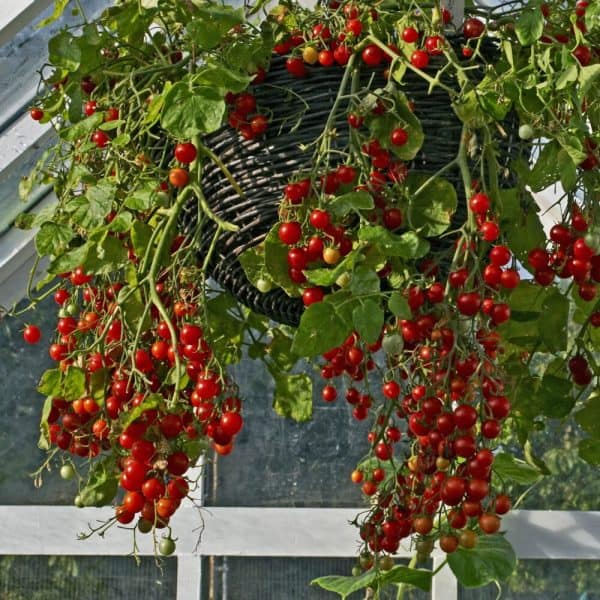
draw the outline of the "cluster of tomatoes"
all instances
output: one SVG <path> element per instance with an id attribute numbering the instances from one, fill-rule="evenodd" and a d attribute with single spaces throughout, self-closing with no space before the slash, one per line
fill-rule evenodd
<path id="1" fill-rule="evenodd" d="M 464 317 L 457 309 L 451 321 L 437 310 L 438 281 L 424 290 L 411 290 L 412 298 L 424 296 L 411 321 L 400 321 L 395 328 L 388 326 L 384 341 L 400 333 L 404 341 L 402 348 L 387 356 L 386 380 L 381 386 L 381 397 L 368 399 L 375 413 L 374 424 L 368 435 L 371 450 L 368 459 L 362 462 L 352 474 L 352 479 L 371 500 L 371 510 L 359 525 L 364 545 L 361 561 L 362 568 L 371 566 L 375 555 L 396 553 L 403 538 L 417 533 L 416 546 L 422 560 L 430 553 L 436 540 L 443 552 L 452 553 L 459 547 L 473 548 L 479 535 L 496 533 L 501 527 L 501 516 L 510 510 L 510 499 L 492 488 L 491 479 L 493 460 L 492 443 L 501 433 L 502 423 L 510 414 L 510 403 L 504 394 L 502 378 L 494 363 L 499 341 L 493 322 L 485 322 L 485 314 Z M 480 326 L 475 340 L 464 333 L 464 321 L 479 320 Z M 346 394 L 348 401 L 363 400 L 354 379 Z M 326 389 L 335 386 L 329 381 Z"/>
<path id="2" fill-rule="evenodd" d="M 593 224 L 578 210 L 574 210 L 569 223 L 558 223 L 551 228 L 547 247 L 535 247 L 528 254 L 528 264 L 534 271 L 534 279 L 540 286 L 549 286 L 554 282 L 556 277 L 563 279 L 572 279 L 579 298 L 587 303 L 596 300 L 598 285 L 600 281 L 600 256 L 598 252 L 599 242 Z M 573 380 L 577 385 L 586 386 L 592 381 L 593 373 L 585 356 L 577 354 L 570 359 L 568 364 Z M 600 312 L 594 310 L 589 317 L 589 324 L 595 328 L 600 327 Z"/>
<path id="3" fill-rule="evenodd" d="M 518 272 L 507 265 L 515 260 L 505 245 L 494 245 L 489 248 L 487 264 L 474 265 L 470 252 L 479 241 L 475 237 L 468 243 L 464 239 L 455 247 L 459 255 L 455 268 L 445 275 L 429 261 L 422 265 L 423 281 L 405 288 L 405 299 L 412 314 L 410 318 L 388 320 L 376 344 L 366 345 L 355 332 L 340 346 L 323 355 L 325 362 L 320 375 L 327 381 L 321 395 L 326 402 L 334 402 L 342 392 L 342 377 L 348 382 L 343 394 L 357 420 L 363 420 L 372 412 L 374 424 L 368 434 L 370 453 L 351 475 L 371 502 L 371 510 L 358 525 L 364 545 L 360 560 L 362 569 L 371 567 L 376 559 L 380 567 L 391 566 L 401 540 L 415 533 L 417 550 L 423 560 L 430 553 L 436 540 L 443 551 L 451 553 L 459 547 L 472 548 L 480 535 L 496 533 L 501 528 L 501 516 L 510 510 L 510 498 L 492 488 L 493 445 L 511 411 L 511 404 L 504 392 L 503 374 L 496 361 L 502 339 L 496 327 L 510 319 L 510 308 L 504 299 L 519 282 Z M 469 199 L 470 208 L 479 219 L 494 220 L 489 197 L 478 192 Z M 379 376 L 383 378 L 379 394 L 373 394 L 373 380 Z"/>
<path id="4" fill-rule="evenodd" d="M 228 105 L 228 122 L 230 126 L 238 131 L 243 139 L 249 141 L 264 134 L 267 130 L 269 123 L 268 115 L 257 113 L 257 104 L 256 97 L 250 92 L 246 91 L 238 94 L 228 93 L 226 97 L 226 101 Z M 260 68 L 252 83 L 258 84 L 263 82 L 266 74 L 263 68 Z"/>
<path id="5" fill-rule="evenodd" d="M 63 275 L 65 283 L 53 294 L 59 309 L 55 342 L 50 345 L 49 352 L 67 382 L 73 368 L 85 378 L 85 394 L 75 400 L 53 397 L 46 421 L 49 443 L 68 454 L 89 459 L 91 474 L 97 461 L 113 455 L 106 478 L 118 481 L 116 521 L 125 525 L 137 519 L 137 530 L 145 533 L 168 526 L 169 520 L 195 484 L 195 477 L 187 472 L 210 442 L 217 453 L 224 455 L 231 453 L 235 437 L 242 428 L 241 403 L 222 376 L 211 369 L 212 350 L 199 323 L 197 302 L 172 299 L 170 276 L 164 275 L 156 285 L 160 300 L 169 312 L 171 324 L 164 320 L 156 306 L 151 305 L 149 326 L 136 333 L 124 316 L 117 300 L 123 283 L 107 283 L 86 273 L 80 267 Z M 114 499 L 101 494 L 90 498 L 84 484 L 76 501 L 80 505 L 105 505 Z M 175 400 L 171 373 L 178 360 L 185 374 L 180 380 L 182 390 Z M 35 325 L 29 325 L 22 334 L 28 343 L 39 343 L 42 334 Z M 171 554 L 176 546 L 168 535 L 160 541 L 159 552 Z M 64 478 L 71 478 L 75 472 L 68 460 L 60 471 Z M 178 237 L 173 248 L 184 241 Z"/>
<path id="6" fill-rule="evenodd" d="M 358 48 L 363 63 L 368 67 L 375 68 L 391 62 L 394 57 L 402 54 L 396 44 L 390 44 L 386 47 L 375 43 L 365 44 L 364 39 L 371 25 L 379 19 L 377 9 L 357 5 L 352 2 L 341 3 L 334 1 L 329 3 L 330 11 L 328 21 L 315 23 L 308 32 L 295 31 L 275 45 L 274 51 L 280 55 L 289 55 L 286 64 L 287 71 L 295 77 L 306 77 L 309 73 L 308 66 L 318 65 L 322 67 L 345 66 Z M 429 65 L 431 58 L 442 55 L 447 45 L 445 38 L 437 33 L 425 34 L 412 25 L 407 25 L 400 30 L 398 41 L 406 44 L 410 51 L 407 55 L 412 66 L 419 69 L 426 69 Z M 467 18 L 463 24 L 463 34 L 466 40 L 479 38 L 485 31 L 485 24 L 477 18 Z M 441 12 L 442 21 L 447 25 L 452 19 L 451 13 L 445 7 Z M 465 57 L 471 57 L 474 51 L 466 44 L 462 49 Z"/>
<path id="7" fill-rule="evenodd" d="M 570 223 L 556 224 L 552 228 L 549 235 L 550 244 L 548 248 L 537 247 L 532 249 L 528 256 L 528 263 L 534 271 L 535 281 L 542 286 L 549 286 L 554 282 L 556 277 L 563 279 L 572 279 L 577 288 L 578 294 L 581 299 L 587 302 L 594 300 L 597 292 L 597 284 L 600 280 L 600 255 L 597 251 L 597 241 L 592 233 L 588 232 L 589 226 L 587 221 L 581 213 L 575 211 Z"/>

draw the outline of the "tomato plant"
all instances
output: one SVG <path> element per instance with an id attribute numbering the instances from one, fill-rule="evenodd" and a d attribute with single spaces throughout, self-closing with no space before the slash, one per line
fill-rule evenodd
<path id="1" fill-rule="evenodd" d="M 542 476 L 539 458 L 509 464 L 500 449 L 503 433 L 516 430 L 523 441 L 549 418 L 565 418 L 574 409 L 591 432 L 582 404 L 589 386 L 597 385 L 600 266 L 597 73 L 599 36 L 595 9 L 585 2 L 537 5 L 501 17 L 468 14 L 460 27 L 448 27 L 453 15 L 427 6 L 339 1 L 309 9 L 294 5 L 277 8 L 260 23 L 248 23 L 243 9 L 183 3 L 174 10 L 125 0 L 90 25 L 97 37 L 62 32 L 70 44 L 51 43 L 51 72 L 43 82 L 48 90 L 29 112 L 34 120 L 52 121 L 61 140 L 27 180 L 54 184 L 58 202 L 55 212 L 18 220 L 22 226 L 39 226 L 35 248 L 49 260 L 47 287 L 59 311 L 48 350 L 56 365 L 42 376 L 38 390 L 47 397 L 42 413 L 41 444 L 68 474 L 72 455 L 82 458 L 77 505 L 106 505 L 122 497 L 107 525 L 134 523 L 141 534 L 166 529 L 156 549 L 164 556 L 175 552 L 169 521 L 198 484 L 190 468 L 208 451 L 223 461 L 236 450 L 237 436 L 253 435 L 245 420 L 243 397 L 227 369 L 245 353 L 264 361 L 275 381 L 274 410 L 302 422 L 312 416 L 312 380 L 292 368 L 301 358 L 311 361 L 323 380 L 316 401 L 346 403 L 353 420 L 366 422 L 365 458 L 351 468 L 351 478 L 369 505 L 355 522 L 361 542 L 356 573 L 371 570 L 375 586 L 381 570 L 389 583 L 403 583 L 404 570 L 395 568 L 393 556 L 408 537 L 418 560 L 426 560 L 437 544 L 456 573 L 483 548 L 494 545 L 510 565 L 515 557 L 497 534 L 512 505 L 505 483 Z M 280 298 L 303 309 L 299 322 L 286 329 L 253 312 L 210 282 L 216 265 L 232 260 L 260 298 Z M 556 201 L 561 217 L 546 236 L 533 193 L 559 183 L 564 193 Z M 264 189 L 274 190 L 268 226 L 255 235 L 252 212 L 261 209 Z M 223 178 L 217 194 L 236 198 L 225 211 L 208 191 L 215 173 Z M 243 233 L 251 239 L 236 256 L 229 256 L 222 241 Z M 579 453 L 592 463 L 600 462 L 597 438 L 591 433 Z M 22 332 L 26 343 L 40 342 L 40 329 L 30 324 Z M 75 64 L 69 45 L 96 59 Z M 264 154 L 279 166 L 275 173 L 254 160 Z M 447 112 L 448 134 L 434 120 L 440 110 Z M 293 99 L 303 108 L 281 116 Z M 488 55 L 490 31 L 499 55 Z M 441 105 L 427 108 L 431 90 Z M 541 375 L 532 365 L 549 364 Z"/>

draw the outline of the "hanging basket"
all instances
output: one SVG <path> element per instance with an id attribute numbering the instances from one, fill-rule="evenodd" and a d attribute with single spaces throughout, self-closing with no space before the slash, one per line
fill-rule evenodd
<path id="1" fill-rule="evenodd" d="M 252 90 L 262 112 L 272 113 L 267 133 L 260 139 L 245 142 L 236 130 L 227 126 L 206 137 L 205 142 L 225 164 L 244 193 L 241 198 L 219 168 L 213 164 L 206 165 L 202 185 L 207 202 L 217 216 L 238 226 L 240 231 L 221 235 L 210 270 L 212 278 L 243 304 L 279 323 L 297 326 L 304 306 L 299 298 L 290 298 L 281 288 L 263 294 L 249 282 L 238 259 L 244 251 L 262 242 L 278 218 L 278 208 L 286 185 L 295 172 L 309 170 L 313 149 L 302 151 L 302 145 L 313 142 L 322 132 L 337 94 L 343 75 L 343 68 L 312 67 L 307 78 L 294 78 L 286 70 L 284 58 L 277 57 L 273 60 L 265 81 Z M 462 128 L 449 103 L 447 93 L 437 86 L 429 93 L 429 83 L 409 70 L 405 75 L 403 89 L 414 106 L 414 113 L 422 123 L 426 141 L 421 151 L 409 165 L 410 169 L 433 173 L 444 167 L 457 154 Z M 512 114 L 504 126 L 507 136 L 501 141 L 501 156 L 506 164 L 520 152 L 516 130 L 516 119 Z M 340 110 L 336 137 L 331 145 L 342 150 L 348 144 L 348 127 Z M 188 231 L 197 225 L 196 202 L 190 204 L 184 216 L 184 227 Z M 443 175 L 461 192 L 460 176 L 457 170 L 449 170 Z M 464 222 L 466 207 L 461 201 L 454 217 L 456 223 Z M 386 81 L 379 72 L 370 84 L 371 89 L 384 86 Z M 207 223 L 204 239 L 210 239 L 214 226 Z M 368 86 L 373 70 L 363 74 L 364 85 Z M 435 74 L 435 64 L 432 60 L 431 72 Z"/>

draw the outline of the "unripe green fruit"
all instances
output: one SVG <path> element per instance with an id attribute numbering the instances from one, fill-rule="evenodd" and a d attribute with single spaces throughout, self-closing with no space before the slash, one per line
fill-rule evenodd
<path id="1" fill-rule="evenodd" d="M 519 127 L 518 133 L 520 138 L 524 140 L 529 140 L 533 138 L 535 134 L 533 129 L 531 125 L 527 124 L 524 124 Z"/>
<path id="2" fill-rule="evenodd" d="M 265 278 L 259 278 L 256 282 L 256 286 L 259 291 L 263 293 L 267 293 L 268 292 L 272 289 L 273 285 L 271 281 Z"/>
<path id="3" fill-rule="evenodd" d="M 61 478 L 65 480 L 69 480 L 73 478 L 75 474 L 75 471 L 72 465 L 68 464 L 66 464 L 62 466 L 60 470 L 60 474 Z"/>

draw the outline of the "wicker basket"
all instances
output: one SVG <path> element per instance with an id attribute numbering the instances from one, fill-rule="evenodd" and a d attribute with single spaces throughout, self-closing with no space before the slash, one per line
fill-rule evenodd
<path id="1" fill-rule="evenodd" d="M 207 166 L 203 178 L 203 189 L 208 203 L 218 216 L 239 226 L 239 231 L 234 234 L 223 234 L 219 241 L 211 269 L 212 278 L 245 305 L 277 322 L 294 326 L 298 324 L 303 308 L 300 299 L 287 296 L 281 289 L 262 294 L 248 280 L 237 258 L 245 250 L 261 242 L 278 218 L 278 208 L 284 187 L 294 172 L 309 168 L 312 150 L 302 152 L 300 144 L 312 142 L 322 131 L 341 82 L 343 69 L 313 67 L 308 78 L 300 79 L 292 78 L 285 69 L 285 60 L 278 57 L 273 60 L 265 82 L 253 90 L 260 108 L 272 111 L 272 119 L 265 138 L 259 140 L 243 141 L 238 132 L 227 126 L 208 136 L 205 141 L 226 165 L 245 194 L 244 200 L 239 196 L 218 168 L 212 164 Z M 446 165 L 457 153 L 462 126 L 450 107 L 447 94 L 437 87 L 428 95 L 428 83 L 409 70 L 404 78 L 406 94 L 415 106 L 414 113 L 421 120 L 425 135 L 425 144 L 409 168 L 434 172 Z M 508 159 L 518 152 L 513 128 L 510 123 L 504 128 L 513 134 L 503 141 L 502 155 Z M 338 124 L 338 137 L 334 143 L 344 148 L 348 141 L 348 126 L 341 120 Z M 196 204 L 192 203 L 184 216 L 186 230 L 197 225 Z M 443 175 L 461 189 L 458 172 L 448 171 Z M 465 213 L 464 202 L 459 202 L 460 211 L 454 216 L 457 223 L 464 223 Z M 371 87 L 381 87 L 386 83 L 379 74 Z M 211 238 L 210 223 L 206 231 L 206 238 Z"/>

